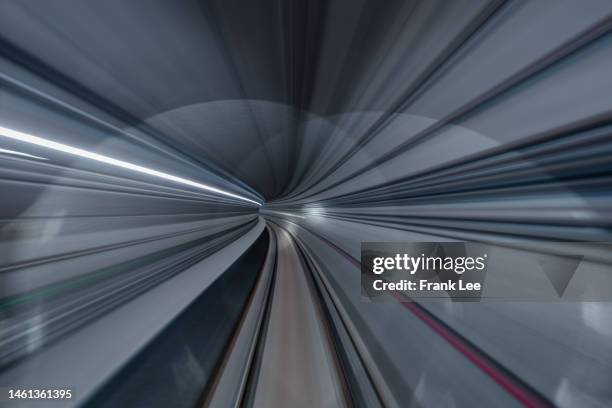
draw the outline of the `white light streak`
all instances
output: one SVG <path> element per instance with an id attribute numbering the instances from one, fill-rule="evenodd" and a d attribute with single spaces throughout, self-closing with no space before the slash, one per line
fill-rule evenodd
<path id="1" fill-rule="evenodd" d="M 113 166 L 156 177 L 197 188 L 210 192 L 229 197 L 245 201 L 261 206 L 259 202 L 218 188 L 166 173 L 96 153 L 86 150 L 53 141 L 29 134 L 0 126 L 0 136 L 43 147 L 57 151 L 107 164 Z"/>
<path id="2" fill-rule="evenodd" d="M 5 149 L 0 148 L 0 153 L 26 157 L 43 160 L 48 160 L 48 159 L 41 157 L 22 152 Z"/>

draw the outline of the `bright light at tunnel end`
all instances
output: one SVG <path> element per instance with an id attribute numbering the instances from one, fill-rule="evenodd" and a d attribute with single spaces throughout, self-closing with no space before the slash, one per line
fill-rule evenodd
<path id="1" fill-rule="evenodd" d="M 153 176 L 210 192 L 255 204 L 261 207 L 261 203 L 243 196 L 211 186 L 180 177 L 110 157 L 79 148 L 71 146 L 22 132 L 0 126 L 0 135 L 15 140 L 27 143 L 76 156 L 92 160 L 136 172 Z"/>

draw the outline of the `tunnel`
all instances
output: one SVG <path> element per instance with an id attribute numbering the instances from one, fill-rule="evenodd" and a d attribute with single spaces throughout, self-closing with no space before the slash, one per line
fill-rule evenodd
<path id="1" fill-rule="evenodd" d="M 557 0 L 3 0 L 0 4 L 0 407 L 15 407 L 272 408 L 349 407 L 612 407 L 612 2 Z"/>

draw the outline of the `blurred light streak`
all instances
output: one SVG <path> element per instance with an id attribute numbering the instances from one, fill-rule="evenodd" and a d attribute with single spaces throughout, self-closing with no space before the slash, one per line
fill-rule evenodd
<path id="1" fill-rule="evenodd" d="M 150 175 L 167 180 L 197 188 L 214 193 L 241 200 L 261 206 L 259 202 L 221 189 L 173 175 L 110 157 L 46 139 L 26 133 L 3 127 L 0 127 L 0 135 L 15 140 L 47 148 L 53 150 L 88 159 L 140 173 Z"/>
<path id="2" fill-rule="evenodd" d="M 41 157 L 21 152 L 5 149 L 0 148 L 0 154 L 7 154 L 21 156 L 26 157 L 43 160 L 48 160 L 48 159 Z"/>

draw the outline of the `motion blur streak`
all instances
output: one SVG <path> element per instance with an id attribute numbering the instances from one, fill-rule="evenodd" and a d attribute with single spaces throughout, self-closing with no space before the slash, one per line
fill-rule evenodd
<path id="1" fill-rule="evenodd" d="M 0 389 L 72 389 L 73 398 L 59 402 L 35 401 L 40 406 L 164 407 L 293 406 L 426 407 L 522 406 L 609 407 L 612 403 L 612 310 L 611 302 L 451 302 L 410 302 L 398 295 L 377 303 L 362 299 L 359 266 L 361 242 L 475 241 L 489 244 L 508 274 L 508 285 L 521 285 L 535 293 L 548 289 L 522 260 L 535 252 L 547 253 L 546 242 L 571 241 L 582 254 L 589 242 L 612 242 L 612 1 L 390 0 L 133 0 L 3 0 L 0 7 Z M 610 246 L 602 246 L 596 262 L 611 264 Z M 7 407 L 34 406 L 32 400 L 0 400 Z"/>
<path id="2" fill-rule="evenodd" d="M 0 136 L 8 137 L 12 139 L 58 151 L 77 156 L 89 159 L 141 173 L 151 175 L 168 180 L 198 188 L 208 191 L 253 203 L 261 206 L 261 204 L 253 200 L 196 182 L 144 167 L 91 152 L 71 146 L 66 145 L 14 130 L 0 127 Z M 37 158 L 36 156 L 21 153 L 21 155 Z"/>

